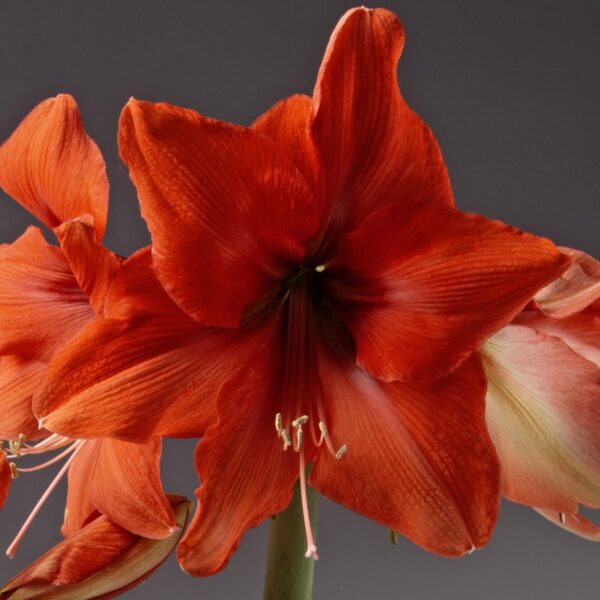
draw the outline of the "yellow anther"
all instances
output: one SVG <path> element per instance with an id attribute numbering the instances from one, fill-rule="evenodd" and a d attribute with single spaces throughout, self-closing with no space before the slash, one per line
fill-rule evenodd
<path id="1" fill-rule="evenodd" d="M 17 466 L 16 464 L 11 462 L 9 465 L 11 477 L 12 479 L 16 479 L 18 476 L 18 471 Z"/>
<path id="2" fill-rule="evenodd" d="M 345 444 L 341 446 L 336 453 L 335 458 L 338 460 L 340 460 L 347 450 L 347 445 Z"/>
<path id="3" fill-rule="evenodd" d="M 314 270 L 318 273 L 319 273 L 323 272 L 326 268 L 326 265 L 317 265 Z"/>
<path id="4" fill-rule="evenodd" d="M 563 523 L 563 526 L 566 522 L 566 518 L 565 513 L 561 512 L 559 512 L 559 518 L 562 525 Z"/>
<path id="5" fill-rule="evenodd" d="M 282 417 L 281 413 L 277 413 L 275 417 L 275 428 L 278 434 L 281 434 L 281 432 L 283 428 Z"/>
<path id="6" fill-rule="evenodd" d="M 327 430 L 326 426 L 324 422 L 320 421 L 318 425 L 320 430 L 323 437 L 326 437 L 328 433 Z"/>
<path id="7" fill-rule="evenodd" d="M 299 417 L 292 421 L 292 426 L 295 428 L 301 427 L 303 425 L 310 419 L 307 415 L 303 415 Z"/>
<path id="8" fill-rule="evenodd" d="M 398 534 L 395 530 L 391 529 L 389 529 L 388 532 L 390 540 L 393 545 L 398 545 Z"/>
<path id="9" fill-rule="evenodd" d="M 288 450 L 286 449 L 293 444 L 292 443 L 290 436 L 286 429 L 282 429 L 281 431 L 281 435 L 284 443 L 284 450 Z"/>
<path id="10" fill-rule="evenodd" d="M 303 439 L 303 430 L 300 428 L 298 428 L 296 432 L 297 439 L 297 443 L 296 450 L 298 450 L 301 448 Z"/>

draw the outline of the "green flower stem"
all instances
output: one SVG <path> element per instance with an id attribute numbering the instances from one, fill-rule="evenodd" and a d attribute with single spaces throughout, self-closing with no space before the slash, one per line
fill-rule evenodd
<path id="1" fill-rule="evenodd" d="M 273 518 L 270 525 L 268 554 L 263 600 L 311 600 L 312 596 L 314 565 L 314 559 L 305 557 L 307 544 L 304 526 L 299 481 L 295 486 L 292 499 L 287 509 Z M 313 533 L 316 533 L 316 524 L 318 512 L 318 494 L 307 486 L 307 498 Z"/>

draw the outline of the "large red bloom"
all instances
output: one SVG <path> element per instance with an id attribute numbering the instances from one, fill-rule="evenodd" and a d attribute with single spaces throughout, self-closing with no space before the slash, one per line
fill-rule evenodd
<path id="1" fill-rule="evenodd" d="M 32 407 L 33 396 L 54 354 L 96 317 L 103 314 L 104 300 L 109 286 L 123 261 L 100 244 L 106 223 L 108 184 L 103 160 L 97 147 L 84 131 L 78 108 L 72 97 L 61 95 L 38 104 L 0 149 L 0 186 L 55 233 L 60 247 L 47 244 L 40 229 L 31 226 L 15 243 L 0 246 L 0 439 L 9 440 L 12 475 L 34 471 L 70 456 L 58 475 L 69 472 L 69 490 L 63 532 L 71 535 L 100 511 L 137 535 L 158 538 L 169 536 L 175 524 L 173 512 L 163 492 L 159 476 L 160 440 L 152 438 L 142 445 L 107 439 L 81 440 L 64 438 L 40 428 Z M 0 506 L 5 489 L 7 463 L 4 453 L 0 451 Z M 23 456 L 47 457 L 36 466 L 17 464 Z M 61 452 L 48 459 L 47 452 Z"/>
<path id="2" fill-rule="evenodd" d="M 294 96 L 277 104 L 250 128 L 233 126 L 169 105 L 131 101 L 123 111 L 120 127 L 120 153 L 129 167 L 153 241 L 153 268 L 166 293 L 153 281 L 149 257 L 142 254 L 119 273 L 107 298 L 106 320 L 96 322 L 56 357 L 37 400 L 37 410 L 54 429 L 70 435 L 86 435 L 92 429 L 80 415 L 93 415 L 94 427 L 133 441 L 152 434 L 201 435 L 215 407 L 219 419 L 209 427 L 197 450 L 199 509 L 178 551 L 183 567 L 194 574 L 207 575 L 223 567 L 245 530 L 286 507 L 295 481 L 312 461 L 311 485 L 330 498 L 397 531 L 431 551 L 454 557 L 486 543 L 493 528 L 498 508 L 498 463 L 484 423 L 485 378 L 476 348 L 512 318 L 537 290 L 559 275 L 570 261 L 549 242 L 454 208 L 445 166 L 432 134 L 403 101 L 396 83 L 396 64 L 404 42 L 402 26 L 389 11 L 358 9 L 347 12 L 334 32 L 319 73 L 313 97 Z M 308 527 L 308 554 L 315 553 Z"/>

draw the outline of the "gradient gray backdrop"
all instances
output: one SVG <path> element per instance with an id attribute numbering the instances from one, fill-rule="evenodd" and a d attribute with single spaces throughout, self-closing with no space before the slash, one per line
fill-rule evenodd
<path id="1" fill-rule="evenodd" d="M 600 58 L 600 4 L 597 0 L 555 1 L 405 0 L 380 3 L 396 12 L 406 24 L 407 41 L 398 76 L 406 99 L 431 126 L 443 149 L 459 207 L 497 218 L 599 256 L 598 222 L 600 139 L 600 86 L 597 63 Z M 112 187 L 107 244 L 120 254 L 129 254 L 149 241 L 127 173 L 118 158 L 115 140 L 118 112 L 130 96 L 191 107 L 206 115 L 246 125 L 278 99 L 295 92 L 310 93 L 329 33 L 351 2 L 312 0 L 289 1 L 0 0 L 0 139 L 4 140 L 37 101 L 67 91 L 79 101 L 86 127 L 103 151 Z M 383 528 L 323 500 L 318 533 L 320 559 L 316 567 L 315 594 L 316 599 L 566 599 L 589 600 L 597 599 L 600 546 L 578 539 L 547 523 L 528 508 L 504 504 L 495 536 L 488 547 L 460 560 L 446 560 L 428 554 L 403 539 L 393 548 Z M 126 596 L 140 599 L 187 598 L 260 598 L 268 529 L 264 526 L 248 533 L 226 571 L 210 579 L 194 580 L 180 571 L 173 558 L 149 581 Z M 61 488 L 40 514 L 14 560 L 0 559 L 1 583 L 55 542 L 65 499 Z M 20 478 L 0 518 L 0 542 L 5 548 L 53 474 L 45 472 Z M 192 466 L 192 441 L 169 443 L 163 463 L 166 490 L 192 495 L 197 481 Z M 0 192 L 0 242 L 12 242 L 33 219 Z"/>

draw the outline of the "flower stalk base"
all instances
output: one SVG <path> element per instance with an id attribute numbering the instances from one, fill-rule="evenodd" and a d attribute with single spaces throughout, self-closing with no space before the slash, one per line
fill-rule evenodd
<path id="1" fill-rule="evenodd" d="M 267 565 L 263 600 L 310 600 L 312 596 L 314 565 L 314 559 L 305 557 L 307 543 L 303 519 L 301 494 L 299 481 L 297 481 L 292 499 L 287 509 L 272 519 L 270 526 Z M 315 531 L 318 512 L 318 493 L 307 486 L 308 507 L 313 530 Z"/>

